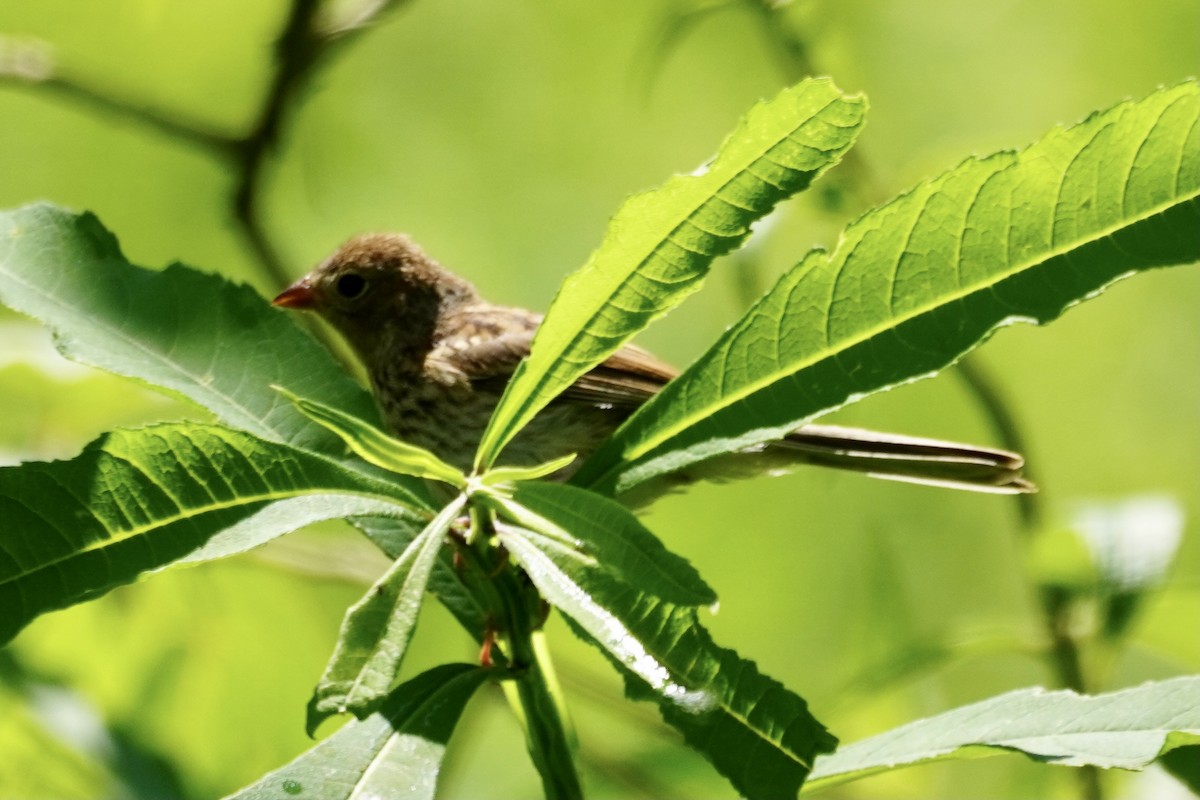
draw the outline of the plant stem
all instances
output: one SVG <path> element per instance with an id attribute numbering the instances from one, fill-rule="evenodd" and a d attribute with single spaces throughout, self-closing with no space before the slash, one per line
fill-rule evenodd
<path id="1" fill-rule="evenodd" d="M 189 145 L 222 161 L 232 173 L 234 184 L 229 206 L 269 285 L 283 287 L 289 278 L 282 256 L 268 234 L 260 207 L 263 172 L 269 156 L 286 134 L 287 123 L 296 98 L 310 82 L 317 67 L 387 11 L 403 4 L 403 0 L 386 0 L 365 11 L 361 18 L 350 20 L 337 29 L 323 28 L 321 16 L 327 4 L 319 0 L 292 0 L 275 49 L 275 67 L 250 129 L 242 135 L 219 132 L 200 120 L 154 110 L 114 97 L 102 90 L 69 77 L 53 74 L 52 69 L 27 75 L 15 71 L 0 72 L 0 82 L 56 94 L 99 111 L 120 116 L 146 126 L 175 141 Z"/>
<path id="2" fill-rule="evenodd" d="M 977 359 L 966 358 L 956 364 L 955 374 L 963 383 L 976 402 L 1002 446 L 1012 451 L 1024 455 L 1028 453 L 1027 443 L 1002 393 L 985 368 L 980 365 Z M 1016 495 L 1023 533 L 1032 536 L 1042 527 L 1044 517 L 1040 493 L 1033 492 Z M 1030 478 L 1027 466 L 1024 475 Z"/>
<path id="3" fill-rule="evenodd" d="M 268 237 L 261 215 L 261 186 L 266 157 L 277 145 L 284 127 L 285 115 L 291 105 L 290 101 L 308 80 L 321 52 L 321 41 L 315 30 L 314 19 L 320 8 L 318 0 L 293 0 L 287 20 L 276 46 L 276 67 L 253 129 L 239 141 L 235 157 L 237 178 L 232 203 L 235 217 L 267 276 L 276 285 L 286 285 L 288 276 L 282 259 Z"/>
<path id="4" fill-rule="evenodd" d="M 1071 630 L 1073 597 L 1066 589 L 1052 585 L 1039 586 L 1039 598 L 1044 626 L 1050 643 L 1049 658 L 1059 684 L 1080 693 L 1086 692 L 1089 688 L 1083 672 L 1081 648 Z M 957 365 L 956 374 L 962 379 L 976 399 L 1000 441 L 1006 448 L 1023 453 L 1027 452 L 1027 446 L 1009 409 L 996 385 L 977 360 L 964 360 Z M 1028 540 L 1039 533 L 1044 523 L 1044 513 L 1038 492 L 1018 495 L 1022 532 Z M 1090 793 L 1086 797 L 1093 798 L 1097 796 Z"/>
<path id="5" fill-rule="evenodd" d="M 499 637 L 501 646 L 492 648 L 491 654 L 497 664 L 506 669 L 510 677 L 503 685 L 507 697 L 525 731 L 527 748 L 542 781 L 544 796 L 550 800 L 575 800 L 584 796 L 575 764 L 575 748 L 558 684 L 541 629 L 544 619 L 544 601 L 523 574 L 508 564 L 506 553 L 495 545 L 491 512 L 473 504 L 470 511 L 472 533 L 460 551 L 466 566 L 463 576 L 469 589 L 479 597 L 489 616 L 488 630 Z"/>
<path id="6" fill-rule="evenodd" d="M 541 640 L 541 599 L 532 587 L 523 583 L 515 571 L 507 570 L 496 581 L 502 605 L 511 669 L 515 674 L 515 682 L 520 714 L 525 729 L 527 748 L 542 780 L 544 793 L 548 800 L 572 800 L 582 797 L 582 789 L 575 765 L 573 744 L 549 654 Z"/>
<path id="7" fill-rule="evenodd" d="M 764 37 L 771 46 L 782 76 L 791 85 L 807 77 L 819 75 L 822 71 L 811 56 L 811 52 L 805 37 L 786 22 L 784 16 L 785 4 L 768 0 L 741 0 L 741 5 L 759 21 Z M 873 171 L 864 160 L 861 147 L 855 147 L 843 154 L 838 170 L 831 176 L 844 182 L 846 189 L 857 196 L 864 207 L 869 207 L 884 199 L 876 182 Z"/>
<path id="8" fill-rule="evenodd" d="M 583 797 L 582 788 L 575 768 L 573 748 L 553 688 L 552 669 L 547 662 L 537 659 L 516 681 L 519 699 L 524 712 L 527 746 L 541 777 L 545 796 L 554 800 L 567 800 Z"/>

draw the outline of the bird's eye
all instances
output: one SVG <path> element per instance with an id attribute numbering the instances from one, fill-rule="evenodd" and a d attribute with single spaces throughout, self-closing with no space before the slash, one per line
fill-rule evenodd
<path id="1" fill-rule="evenodd" d="M 362 296 L 365 291 L 367 286 L 367 282 L 361 275 L 354 273 L 346 273 L 338 278 L 335 285 L 338 294 L 347 299 L 353 300 Z"/>

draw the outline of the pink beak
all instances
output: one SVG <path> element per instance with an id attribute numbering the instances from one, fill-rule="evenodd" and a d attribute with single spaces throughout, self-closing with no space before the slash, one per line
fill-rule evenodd
<path id="1" fill-rule="evenodd" d="M 316 295 L 307 277 L 297 281 L 278 295 L 272 302 L 273 305 L 285 308 L 303 310 L 308 310 L 314 308 L 316 304 Z"/>

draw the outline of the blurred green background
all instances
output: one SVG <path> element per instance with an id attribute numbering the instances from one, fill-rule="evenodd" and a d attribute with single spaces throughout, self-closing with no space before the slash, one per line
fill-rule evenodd
<path id="1" fill-rule="evenodd" d="M 705 290 L 639 340 L 681 366 L 701 352 L 745 306 L 748 286 L 763 286 L 815 244 L 832 245 L 841 226 L 868 206 L 971 155 L 1027 144 L 1050 127 L 1195 74 L 1200 63 L 1200 7 L 1192 0 L 1128 4 L 1116 0 L 796 2 L 766 27 L 754 3 L 631 1 L 550 3 L 411 0 L 354 41 L 322 70 L 299 101 L 265 179 L 266 226 L 295 276 L 352 233 L 403 229 L 496 301 L 545 309 L 562 277 L 585 261 L 623 197 L 702 164 L 753 101 L 776 93 L 793 75 L 777 44 L 781 30 L 803 39 L 818 70 L 871 99 L 867 127 L 855 151 L 861 167 L 789 204 L 754 238 L 748 253 L 718 263 Z M 971 357 L 996 379 L 1024 433 L 1048 528 L 1031 548 L 1012 500 L 907 486 L 816 470 L 756 483 L 698 487 L 656 505 L 647 522 L 672 548 L 690 558 L 723 596 L 718 614 L 705 616 L 715 636 L 808 699 L 816 715 L 846 742 L 1016 687 L 1052 684 L 1035 589 L 1036 576 L 1087 579 L 1087 556 L 1071 532 L 1080 508 L 1151 495 L 1182 515 L 1182 544 L 1163 584 L 1143 597 L 1126 640 L 1084 653 L 1097 691 L 1200 670 L 1200 369 L 1200 272 L 1190 267 L 1137 276 L 1044 329 L 1010 327 Z M 36 622 L 0 655 L 0 798 L 212 797 L 234 790 L 304 750 L 303 707 L 332 646 L 342 612 L 383 564 L 359 539 L 333 528 L 299 534 L 247 557 L 162 575 Z M 281 288 L 264 278 L 228 210 L 232 179 L 219 161 L 144 126 L 29 88 L 0 82 L 0 208 L 42 199 L 98 214 L 135 263 L 158 268 L 175 259 L 255 285 L 268 298 Z M 272 43 L 288 10 L 283 2 L 127 0 L 0 0 L 0 42 L 44 40 L 63 72 L 126 101 L 237 133 L 250 126 L 270 73 Z M 0 463 L 71 456 L 104 429 L 201 412 L 56 357 L 39 326 L 4 310 L 0 312 Z M 652 708 L 617 702 L 621 687 L 605 663 L 554 622 L 550 628 L 577 722 L 591 796 L 734 797 L 726 783 L 657 723 Z M 830 792 L 835 798 L 1075 797 L 1075 774 L 1009 757 L 912 769 Z M 518 727 L 495 692 L 476 699 L 453 741 L 443 783 L 445 797 L 530 797 L 538 791 Z M 838 422 L 995 444 L 995 436 L 963 382 L 950 373 L 862 402 L 835 415 Z M 406 674 L 447 659 L 473 659 L 472 645 L 441 609 L 428 610 Z M 1153 774 L 1108 777 L 1123 797 L 1164 797 L 1171 779 Z M 1073 621 L 1084 637 L 1098 623 L 1085 606 Z"/>

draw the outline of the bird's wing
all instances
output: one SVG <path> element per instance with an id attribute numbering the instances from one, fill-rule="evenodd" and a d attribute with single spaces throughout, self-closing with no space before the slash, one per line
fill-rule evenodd
<path id="1" fill-rule="evenodd" d="M 626 345 L 596 367 L 581 377 L 563 393 L 563 397 L 604 405 L 633 408 L 639 406 L 659 391 L 664 385 L 678 374 L 676 370 L 641 348 L 633 345 Z"/>
<path id="2" fill-rule="evenodd" d="M 1021 476 L 1023 460 L 1018 454 L 990 448 L 827 425 L 809 424 L 775 441 L 686 469 L 685 480 L 783 472 L 805 463 L 862 471 L 880 477 L 989 492 L 1016 493 L 1035 491 L 1033 485 Z M 483 315 L 476 311 L 468 327 L 456 323 L 459 336 L 435 349 L 431 356 L 447 374 L 499 395 L 522 359 L 528 355 L 539 318 L 526 312 L 492 307 Z M 561 396 L 590 404 L 633 410 L 651 397 L 678 372 L 641 348 L 628 344 L 577 380 Z M 678 483 L 678 477 L 659 486 L 636 491 L 648 498 Z"/>
<path id="3" fill-rule="evenodd" d="M 468 335 L 439 345 L 429 357 L 438 369 L 462 375 L 477 387 L 500 392 L 521 360 L 528 356 L 533 336 L 540 318 L 518 310 L 495 309 L 482 317 L 476 312 L 472 322 L 479 329 L 477 335 Z M 633 408 L 641 405 L 677 374 L 676 370 L 639 347 L 627 345 L 581 377 L 562 394 L 564 398 L 607 406 Z"/>

